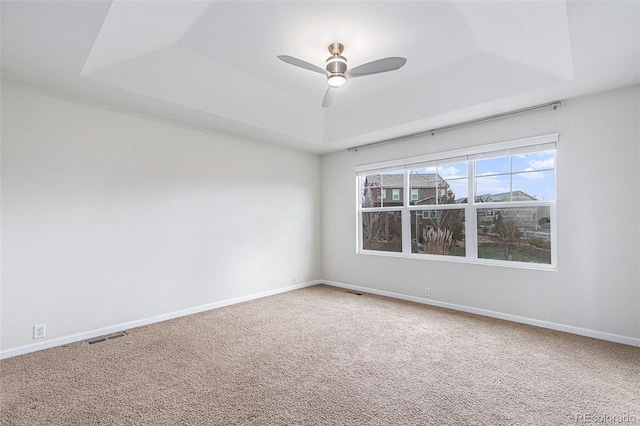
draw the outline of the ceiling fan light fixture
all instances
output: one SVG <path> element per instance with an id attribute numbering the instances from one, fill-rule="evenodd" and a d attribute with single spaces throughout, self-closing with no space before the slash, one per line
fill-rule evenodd
<path id="1" fill-rule="evenodd" d="M 345 47 L 340 43 L 335 42 L 329 45 L 328 50 L 331 55 L 326 61 L 324 69 L 311 63 L 286 55 L 280 55 L 276 57 L 286 63 L 321 74 L 325 74 L 329 87 L 325 93 L 322 104 L 323 107 L 329 107 L 332 103 L 333 94 L 336 90 L 331 90 L 345 84 L 347 80 L 347 74 L 349 79 L 357 77 L 383 73 L 396 70 L 404 66 L 407 60 L 401 57 L 388 57 L 369 62 L 358 66 L 352 69 L 347 72 L 347 59 L 341 55 Z"/>
<path id="2" fill-rule="evenodd" d="M 346 82 L 346 78 L 344 74 L 338 73 L 333 73 L 335 74 L 330 74 L 328 77 L 328 82 L 329 86 L 333 87 L 337 87 L 341 86 Z"/>
<path id="3" fill-rule="evenodd" d="M 326 68 L 329 86 L 334 87 L 338 87 L 344 84 L 346 81 L 345 73 L 347 69 L 347 59 L 337 53 L 326 59 Z"/>

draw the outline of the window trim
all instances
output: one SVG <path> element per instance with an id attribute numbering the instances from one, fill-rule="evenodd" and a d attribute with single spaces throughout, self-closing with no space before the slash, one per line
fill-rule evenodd
<path id="1" fill-rule="evenodd" d="M 534 146 L 543 152 L 545 147 L 554 148 L 559 138 L 559 133 L 552 133 L 543 135 L 508 141 L 493 143 L 485 145 L 430 154 L 356 166 L 355 171 L 358 176 L 369 173 L 396 171 L 403 170 L 410 167 L 417 168 L 420 164 L 424 163 L 432 166 L 454 162 L 458 160 L 467 161 L 471 159 L 483 159 L 516 154 L 523 149 L 527 152 L 526 149 Z"/>
<path id="2" fill-rule="evenodd" d="M 475 202 L 475 165 L 474 160 L 516 155 L 520 153 L 527 153 L 554 150 L 554 194 L 557 194 L 557 143 L 559 139 L 559 132 L 543 135 L 449 151 L 395 160 L 356 166 L 356 253 L 361 254 L 480 264 L 540 270 L 557 271 L 557 234 L 556 197 L 552 200 L 518 201 L 479 203 Z M 453 208 L 465 209 L 465 237 L 466 257 L 415 253 L 411 253 L 411 227 L 403 225 L 402 244 L 402 252 L 391 252 L 375 250 L 364 250 L 362 244 L 362 233 L 361 212 L 372 211 L 400 210 L 403 223 L 410 223 L 411 210 L 436 210 Z M 478 258 L 477 211 L 483 209 L 497 210 L 534 207 L 549 207 L 551 220 L 550 227 L 551 257 L 550 264 Z M 441 164 L 450 164 L 456 162 L 468 162 L 467 176 L 469 189 L 467 204 L 443 205 L 411 205 L 410 184 L 410 170 L 423 167 L 432 167 Z M 361 207 L 360 202 L 361 179 L 365 175 L 404 170 L 404 178 L 403 205 L 385 208 L 375 207 Z"/>

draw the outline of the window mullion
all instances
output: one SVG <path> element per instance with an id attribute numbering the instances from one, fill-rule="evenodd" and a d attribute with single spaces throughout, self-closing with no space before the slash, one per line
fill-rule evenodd
<path id="1" fill-rule="evenodd" d="M 475 204 L 476 187 L 475 180 L 475 160 L 469 160 L 467 164 L 468 168 L 468 190 L 467 205 L 465 209 L 465 241 L 466 255 L 469 260 L 477 260 L 477 216 Z"/>
<path id="2" fill-rule="evenodd" d="M 410 211 L 408 207 L 410 204 L 410 170 L 405 169 L 403 179 L 403 203 L 401 215 L 402 215 L 402 252 L 405 254 L 410 254 L 412 245 L 411 236 L 411 222 Z"/>
<path id="3" fill-rule="evenodd" d="M 510 170 L 509 177 L 509 193 L 510 191 L 509 200 L 513 202 L 513 158 L 511 155 L 509 158 L 509 172 Z"/>

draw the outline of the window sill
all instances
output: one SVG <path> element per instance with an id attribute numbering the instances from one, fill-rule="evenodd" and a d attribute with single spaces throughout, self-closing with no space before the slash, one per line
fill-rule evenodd
<path id="1" fill-rule="evenodd" d="M 534 270 L 557 272 L 558 270 L 557 266 L 550 264 L 540 264 L 523 262 L 507 261 L 488 259 L 469 259 L 465 257 L 457 256 L 426 255 L 418 254 L 406 254 L 398 252 L 387 252 L 371 250 L 362 250 L 355 253 L 359 255 L 366 255 L 401 258 L 409 259 L 456 263 L 473 264 L 487 266 L 493 266 L 505 268 L 514 268 Z"/>

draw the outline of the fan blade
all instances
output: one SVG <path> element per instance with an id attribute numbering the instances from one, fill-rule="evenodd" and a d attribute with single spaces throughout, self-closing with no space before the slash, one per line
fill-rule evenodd
<path id="1" fill-rule="evenodd" d="M 332 105 L 335 98 L 335 94 L 337 90 L 338 89 L 329 86 L 323 98 L 322 105 L 323 108 L 327 108 L 331 106 Z"/>
<path id="2" fill-rule="evenodd" d="M 400 57 L 389 57 L 370 62 L 356 67 L 346 72 L 347 77 L 357 77 L 375 74 L 382 73 L 398 69 L 405 65 L 407 59 Z"/>
<path id="3" fill-rule="evenodd" d="M 326 71 L 323 69 L 317 66 L 307 62 L 291 56 L 285 55 L 279 55 L 277 58 L 289 64 L 306 69 L 312 71 L 326 75 Z"/>

